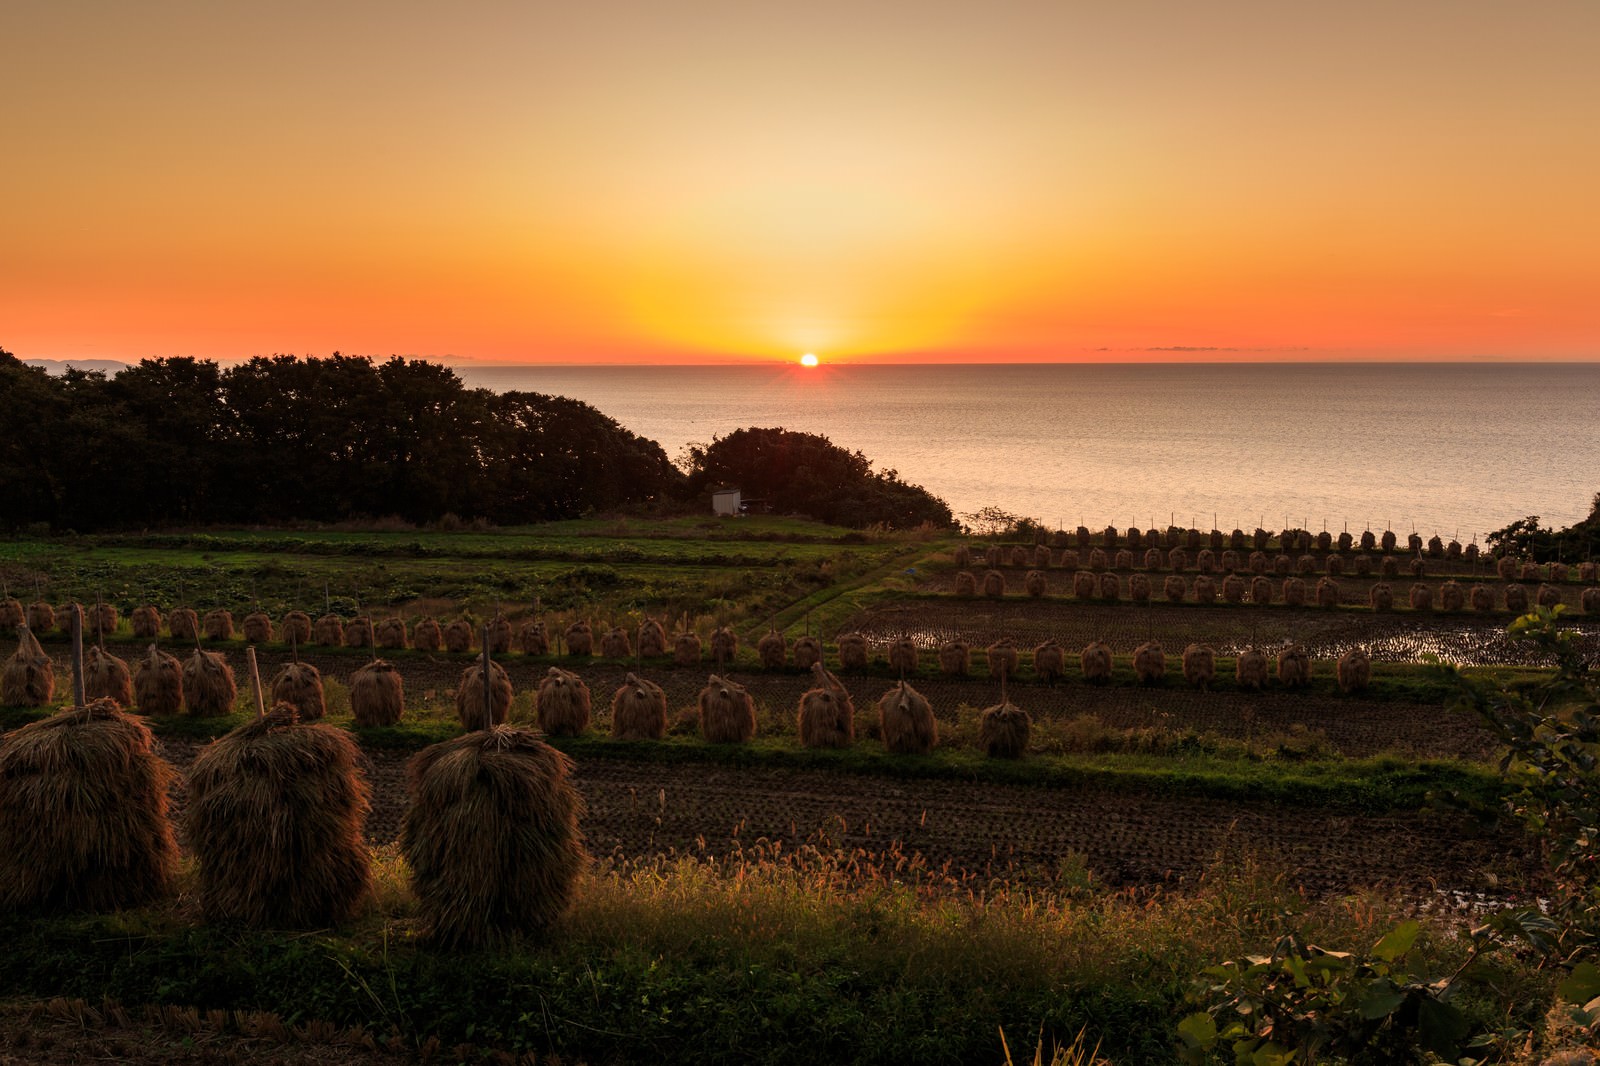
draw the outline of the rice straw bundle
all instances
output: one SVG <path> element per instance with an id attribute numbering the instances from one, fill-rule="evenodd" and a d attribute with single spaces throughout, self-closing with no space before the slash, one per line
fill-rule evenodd
<path id="1" fill-rule="evenodd" d="M 1580 596 L 1580 606 L 1582 611 L 1587 614 L 1600 613 L 1600 588 L 1592 587 L 1583 590 Z"/>
<path id="2" fill-rule="evenodd" d="M 976 579 L 972 573 L 963 570 L 956 575 L 954 583 L 954 595 L 963 598 L 972 598 L 976 596 L 977 588 Z"/>
<path id="3" fill-rule="evenodd" d="M 549 643 L 547 631 L 541 619 L 531 619 L 523 622 L 518 631 L 518 645 L 523 654 L 533 656 L 545 656 L 549 654 Z"/>
<path id="4" fill-rule="evenodd" d="M 623 683 L 614 694 L 611 706 L 612 717 L 611 737 L 622 740 L 661 740 L 665 735 L 667 724 L 667 701 L 662 687 L 628 672 Z"/>
<path id="5" fill-rule="evenodd" d="M 146 605 L 134 609 L 130 615 L 130 625 L 135 638 L 143 640 L 152 640 L 159 637 L 163 620 L 159 610 L 153 606 Z"/>
<path id="6" fill-rule="evenodd" d="M 455 703 L 459 721 L 465 730 L 481 730 L 490 725 L 499 725 L 505 723 L 513 698 L 513 688 L 506 672 L 497 662 L 488 661 L 488 706 L 490 722 L 485 724 L 485 677 L 484 662 L 477 660 L 463 670 L 455 694 Z"/>
<path id="7" fill-rule="evenodd" d="M 1458 612 L 1464 609 L 1465 603 L 1465 595 L 1461 586 L 1457 582 L 1450 580 L 1441 585 L 1439 592 L 1441 608 L 1446 611 Z"/>
<path id="8" fill-rule="evenodd" d="M 1091 683 L 1103 683 L 1110 680 L 1113 662 L 1111 649 L 1104 641 L 1094 641 L 1084 647 L 1080 655 L 1080 664 L 1083 677 Z"/>
<path id="9" fill-rule="evenodd" d="M 1165 560 L 1161 549 L 1151 548 L 1145 552 L 1144 561 L 1144 566 L 1146 570 L 1153 571 L 1158 571 L 1163 568 Z"/>
<path id="10" fill-rule="evenodd" d="M 350 620 L 344 627 L 344 645 L 353 648 L 373 648 L 374 638 L 372 623 L 369 617 L 365 615 L 358 615 Z"/>
<path id="11" fill-rule="evenodd" d="M 1453 561 L 1461 559 L 1463 551 L 1462 546 L 1458 540 L 1452 539 L 1446 547 L 1446 558 Z"/>
<path id="12" fill-rule="evenodd" d="M 1252 579 L 1250 587 L 1250 594 L 1251 602 L 1258 605 L 1270 605 L 1273 599 L 1273 582 L 1265 576 L 1258 576 Z"/>
<path id="13" fill-rule="evenodd" d="M 1245 535 L 1241 529 L 1235 528 L 1230 532 L 1228 543 L 1228 547 L 1235 551 L 1242 551 L 1246 545 L 1246 539 Z"/>
<path id="14" fill-rule="evenodd" d="M 125 661 L 104 651 L 101 647 L 92 645 L 85 651 L 84 674 L 85 699 L 89 701 L 108 699 L 113 701 L 121 708 L 133 708 L 133 694 L 130 668 Z"/>
<path id="15" fill-rule="evenodd" d="M 388 650 L 405 649 L 408 643 L 408 634 L 407 627 L 403 619 L 391 616 L 378 622 L 374 628 L 374 643 L 377 648 Z"/>
<path id="16" fill-rule="evenodd" d="M 1129 596 L 1134 602 L 1147 603 L 1151 597 L 1151 583 L 1149 577 L 1144 574 L 1134 574 L 1129 576 Z"/>
<path id="17" fill-rule="evenodd" d="M 318 645 L 333 647 L 344 646 L 344 629 L 343 620 L 338 616 L 330 613 L 317 618 L 313 625 L 312 642 Z M 179 612 L 174 611 L 173 615 L 174 619 Z M 174 632 L 174 638 L 179 636 Z"/>
<path id="18" fill-rule="evenodd" d="M 25 623 L 27 628 L 36 635 L 47 633 L 55 627 L 56 622 L 55 609 L 48 603 L 41 601 L 37 601 L 27 605 Z"/>
<path id="19" fill-rule="evenodd" d="M 985 598 L 1000 598 L 1004 596 L 1006 588 L 1006 582 L 1003 574 L 996 570 L 987 570 L 983 576 L 982 591 Z"/>
<path id="20" fill-rule="evenodd" d="M 702 642 L 698 635 L 692 631 L 685 630 L 676 634 L 674 640 L 674 663 L 679 666 L 691 666 L 700 664 L 702 654 Z"/>
<path id="21" fill-rule="evenodd" d="M 51 702 L 54 694 L 54 665 L 26 624 L 17 629 L 18 648 L 0 673 L 0 704 L 17 707 L 42 707 Z"/>
<path id="22" fill-rule="evenodd" d="M 1187 585 L 1184 579 L 1177 575 L 1168 575 L 1163 584 L 1163 591 L 1166 598 L 1171 602 L 1182 602 L 1186 594 Z"/>
<path id="23" fill-rule="evenodd" d="M 1362 532 L 1360 539 L 1360 547 L 1363 552 L 1370 552 L 1375 550 L 1377 546 L 1377 542 L 1373 533 L 1369 530 Z"/>
<path id="24" fill-rule="evenodd" d="M 1202 604 L 1210 604 L 1215 601 L 1217 594 L 1217 587 L 1215 582 L 1209 575 L 1199 575 L 1194 582 L 1193 589 L 1195 600 Z"/>
<path id="25" fill-rule="evenodd" d="M 233 672 L 221 653 L 196 648 L 183 665 L 182 685 L 188 713 L 194 716 L 218 716 L 232 713 L 237 693 L 237 688 Z"/>
<path id="26" fill-rule="evenodd" d="M 1292 577 L 1284 580 L 1282 587 L 1282 598 L 1285 605 L 1292 607 L 1303 607 L 1306 602 L 1306 585 L 1304 579 L 1297 577 Z"/>
<path id="27" fill-rule="evenodd" d="M 969 569 L 972 564 L 972 553 L 969 547 L 965 544 L 957 546 L 954 552 L 952 559 L 954 565 L 959 569 Z"/>
<path id="28" fill-rule="evenodd" d="M 1325 530 L 1317 535 L 1316 540 L 1317 549 L 1324 552 L 1328 551 L 1332 546 L 1332 537 L 1330 533 Z"/>
<path id="29" fill-rule="evenodd" d="M 1511 581 L 1516 580 L 1518 573 L 1517 562 L 1509 556 L 1500 556 L 1495 563 L 1497 576 L 1503 581 Z"/>
<path id="30" fill-rule="evenodd" d="M 1106 549 L 1113 549 L 1117 546 L 1118 540 L 1118 529 L 1113 525 L 1108 525 L 1105 529 L 1102 535 L 1103 543 Z"/>
<path id="31" fill-rule="evenodd" d="M 1043 598 L 1048 593 L 1048 581 L 1044 572 L 1037 570 L 1030 570 L 1026 575 L 1024 583 L 1024 592 L 1031 598 Z"/>
<path id="32" fill-rule="evenodd" d="M 1317 561 L 1314 556 L 1307 554 L 1301 556 L 1295 560 L 1295 572 L 1303 575 L 1307 575 L 1315 573 L 1317 569 Z"/>
<path id="33" fill-rule="evenodd" d="M 1257 527 L 1252 535 L 1252 546 L 1258 551 L 1263 551 L 1269 545 L 1271 538 L 1271 533 L 1261 527 Z"/>
<path id="34" fill-rule="evenodd" d="M 1208 646 L 1197 644 L 1190 644 L 1185 650 L 1182 658 L 1183 672 L 1186 683 L 1196 687 L 1207 688 L 1215 678 L 1215 652 Z"/>
<path id="35" fill-rule="evenodd" d="M 804 635 L 796 640 L 792 652 L 795 668 L 809 670 L 811 666 L 822 661 L 823 657 L 823 651 L 822 646 L 818 638 L 808 635 Z"/>
<path id="36" fill-rule="evenodd" d="M 1031 554 L 1027 548 L 1020 546 L 1016 546 L 1011 549 L 1010 556 L 1010 566 L 1017 568 L 1023 568 L 1028 566 Z"/>
<path id="37" fill-rule="evenodd" d="M 1326 573 L 1330 576 L 1336 577 L 1342 575 L 1345 569 L 1344 561 L 1343 557 L 1337 554 L 1331 554 L 1326 558 L 1325 565 Z"/>
<path id="38" fill-rule="evenodd" d="M 1033 565 L 1036 569 L 1043 570 L 1047 569 L 1051 566 L 1052 556 L 1050 549 L 1043 544 L 1035 548 L 1033 555 Z"/>
<path id="39" fill-rule="evenodd" d="M 1258 551 L 1250 552 L 1248 559 L 1248 568 L 1251 573 L 1255 575 L 1261 575 L 1266 573 L 1268 568 L 1268 561 L 1264 552 Z"/>
<path id="40" fill-rule="evenodd" d="M 1142 684 L 1151 685 L 1160 683 L 1164 679 L 1165 665 L 1164 650 L 1159 642 L 1151 640 L 1140 645 L 1134 652 L 1134 667 L 1136 675 Z"/>
<path id="41" fill-rule="evenodd" d="M 638 647 L 640 656 L 646 658 L 664 658 L 668 652 L 667 635 L 664 626 L 654 618 L 647 618 L 641 625 L 639 630 Z"/>
<path id="42" fill-rule="evenodd" d="M 714 661 L 721 663 L 732 663 L 737 654 L 739 645 L 737 634 L 730 628 L 726 626 L 720 626 L 712 632 L 711 641 L 711 650 Z"/>
<path id="43" fill-rule="evenodd" d="M 309 663 L 291 662 L 281 667 L 271 683 L 271 698 L 274 705 L 285 705 L 294 709 L 299 719 L 303 721 L 320 720 L 327 713 L 322 679 L 319 670 Z"/>
<path id="44" fill-rule="evenodd" d="M 590 624 L 585 620 L 580 620 L 571 624 L 564 633 L 567 655 L 579 657 L 592 656 L 593 652 L 593 634 Z"/>
<path id="45" fill-rule="evenodd" d="M 1178 572 L 1185 570 L 1188 564 L 1188 558 L 1184 549 L 1180 548 L 1173 548 L 1168 554 L 1168 563 L 1171 569 Z"/>
<path id="46" fill-rule="evenodd" d="M 443 646 L 446 652 L 457 654 L 469 653 L 473 648 L 475 633 L 473 624 L 466 619 L 458 618 L 445 625 L 442 630 Z"/>
<path id="47" fill-rule="evenodd" d="M 939 652 L 939 662 L 941 673 L 948 676 L 966 676 L 969 671 L 969 661 L 970 657 L 968 645 L 961 640 L 953 640 L 942 645 Z"/>
<path id="48" fill-rule="evenodd" d="M 1089 568 L 1097 572 L 1107 570 L 1109 560 L 1105 551 L 1096 547 L 1089 554 Z"/>
<path id="49" fill-rule="evenodd" d="M 416 650 L 431 652 L 438 652 L 443 647 L 443 628 L 437 620 L 432 618 L 421 618 L 413 625 L 412 634 L 412 645 Z"/>
<path id="50" fill-rule="evenodd" d="M 1363 554 L 1355 557 L 1354 564 L 1354 570 L 1357 575 L 1362 576 L 1367 576 L 1371 574 L 1372 570 L 1372 560 L 1370 556 Z"/>
<path id="51" fill-rule="evenodd" d="M 1221 564 L 1221 569 L 1226 572 L 1233 572 L 1241 569 L 1241 561 L 1239 553 L 1232 550 L 1228 550 L 1223 553 Z"/>
<path id="52" fill-rule="evenodd" d="M 915 675 L 920 667 L 920 651 L 916 643 L 909 638 L 903 637 L 893 642 L 888 648 L 888 661 L 891 669 L 902 675 Z"/>
<path id="53" fill-rule="evenodd" d="M 1525 586 L 1514 584 L 1510 584 L 1505 587 L 1503 596 L 1506 609 L 1514 614 L 1521 615 L 1527 612 L 1529 599 L 1527 590 Z"/>
<path id="54" fill-rule="evenodd" d="M 989 545 L 984 554 L 984 560 L 986 567 L 997 568 L 1005 565 L 1005 552 L 1003 547 L 999 545 Z"/>
<path id="55" fill-rule="evenodd" d="M 1354 541 L 1351 534 L 1346 531 L 1338 535 L 1337 542 L 1338 550 L 1343 553 L 1348 553 L 1352 548 Z"/>
<path id="56" fill-rule="evenodd" d="M 840 635 L 837 641 L 837 649 L 841 670 L 859 671 L 866 669 L 869 661 L 867 640 L 863 634 L 857 632 Z"/>
<path id="57" fill-rule="evenodd" d="M 1085 526 L 1081 525 L 1075 528 L 1075 538 L 1077 546 L 1081 549 L 1087 549 L 1091 543 L 1091 533 Z"/>
<path id="58" fill-rule="evenodd" d="M 1595 562 L 1590 561 L 1586 561 L 1578 565 L 1578 578 L 1581 582 L 1588 583 L 1595 583 L 1597 579 L 1597 573 L 1600 569 Z"/>
<path id="59" fill-rule="evenodd" d="M 1541 584 L 1538 589 L 1536 602 L 1542 607 L 1553 607 L 1562 602 L 1562 596 L 1560 590 L 1549 584 Z"/>
<path id="60" fill-rule="evenodd" d="M 242 633 L 246 642 L 255 644 L 270 643 L 273 639 L 273 624 L 270 616 L 263 612 L 256 610 L 246 615 L 241 624 Z"/>
<path id="61" fill-rule="evenodd" d="M 1041 679 L 1052 685 L 1065 677 L 1065 653 L 1063 647 L 1053 639 L 1049 639 L 1036 646 L 1033 652 L 1033 668 L 1036 675 Z"/>
<path id="62" fill-rule="evenodd" d="M 1277 672 L 1279 682 L 1287 687 L 1293 688 L 1302 687 L 1309 684 L 1311 668 L 1309 656 L 1303 648 L 1295 644 L 1282 649 L 1277 658 Z"/>
<path id="63" fill-rule="evenodd" d="M 1408 563 L 1410 574 L 1414 577 L 1420 578 L 1424 575 L 1425 567 L 1424 560 L 1420 557 L 1413 557 Z"/>
<path id="64" fill-rule="evenodd" d="M 1265 686 L 1268 675 L 1268 660 L 1263 653 L 1255 649 L 1250 649 L 1240 654 L 1236 660 L 1236 680 L 1240 687 L 1249 690 L 1259 690 Z"/>
<path id="65" fill-rule="evenodd" d="M 905 682 L 901 681 L 882 696 L 878 702 L 880 733 L 886 749 L 893 754 L 927 754 L 937 743 L 937 724 L 929 701 Z"/>
<path id="66" fill-rule="evenodd" d="M 84 609 L 83 634 L 89 638 L 98 638 L 103 635 L 113 635 L 119 624 L 118 612 L 112 604 L 98 603 Z"/>
<path id="67" fill-rule="evenodd" d="M 1399 576 L 1399 562 L 1397 558 L 1393 556 L 1385 556 L 1380 560 L 1379 571 L 1381 575 L 1386 578 L 1393 578 Z"/>
<path id="68" fill-rule="evenodd" d="M 1380 540 L 1381 548 L 1384 553 L 1392 553 L 1396 546 L 1397 540 L 1396 536 L 1392 530 L 1386 530 L 1382 535 Z"/>
<path id="69" fill-rule="evenodd" d="M 1110 572 L 1100 574 L 1098 591 L 1101 599 L 1109 601 L 1116 601 L 1120 595 L 1120 580 L 1117 574 Z"/>
<path id="70" fill-rule="evenodd" d="M 183 707 L 182 667 L 174 656 L 161 652 L 153 642 L 147 648 L 146 654 L 137 661 L 133 676 L 135 703 L 140 714 L 148 716 L 171 716 L 179 714 Z"/>
<path id="71" fill-rule="evenodd" d="M 1202 573 L 1213 573 L 1216 569 L 1216 555 L 1212 549 L 1203 549 L 1196 555 L 1196 568 Z"/>
<path id="72" fill-rule="evenodd" d="M 296 610 L 288 612 L 282 619 L 279 629 L 282 642 L 298 646 L 310 643 L 312 632 L 312 621 L 306 612 Z"/>
<path id="73" fill-rule="evenodd" d="M 1065 570 L 1077 570 L 1080 565 L 1080 555 L 1078 551 L 1070 549 L 1062 551 L 1059 567 Z"/>
<path id="74" fill-rule="evenodd" d="M 591 692 L 578 674 L 551 666 L 538 686 L 536 694 L 536 715 L 539 728 L 549 736 L 576 736 L 588 731 L 591 719 Z"/>
<path id="75" fill-rule="evenodd" d="M 231 612 L 225 609 L 215 609 L 206 613 L 202 621 L 202 631 L 206 640 L 215 642 L 232 640 L 235 636 L 235 624 Z"/>
<path id="76" fill-rule="evenodd" d="M 513 630 L 509 620 L 498 611 L 485 626 L 487 648 L 492 655 L 507 655 L 512 649 Z"/>
<path id="77" fill-rule="evenodd" d="M 1469 591 L 1469 601 L 1473 610 L 1478 611 L 1492 611 L 1494 607 L 1494 596 L 1491 590 L 1482 584 L 1474 584 Z"/>
<path id="78" fill-rule="evenodd" d="M 1294 562 L 1289 555 L 1279 554 L 1272 559 L 1272 572 L 1278 576 L 1286 576 L 1294 571 Z"/>
<path id="79" fill-rule="evenodd" d="M 403 677 L 396 667 L 384 660 L 375 659 L 355 670 L 351 675 L 349 693 L 353 718 L 356 725 L 365 728 L 392 726 L 398 724 L 403 715 L 404 697 Z"/>
<path id="80" fill-rule="evenodd" d="M 623 659 L 631 658 L 633 654 L 632 642 L 628 631 L 619 626 L 613 626 L 602 635 L 600 641 L 601 656 L 606 658 Z"/>
<path id="81" fill-rule="evenodd" d="M 1468 544 L 1463 550 L 1462 556 L 1465 561 L 1471 563 L 1476 562 L 1480 555 L 1480 550 L 1477 544 L 1474 542 Z"/>
<path id="82" fill-rule="evenodd" d="M 1316 585 L 1316 602 L 1319 607 L 1336 607 L 1341 602 L 1342 592 L 1339 582 L 1330 577 L 1322 577 Z"/>
<path id="83" fill-rule="evenodd" d="M 1549 563 L 1548 572 L 1549 581 L 1553 584 L 1563 583 L 1568 581 L 1569 569 L 1565 564 L 1558 562 Z"/>
<path id="84" fill-rule="evenodd" d="M 1242 603 L 1246 592 L 1246 585 L 1244 580 L 1240 575 L 1231 573 L 1223 581 L 1222 594 L 1225 601 L 1232 604 Z M 1197 580 L 1196 586 L 1198 590 L 1200 580 L 1205 580 L 1202 578 Z"/>
<path id="85" fill-rule="evenodd" d="M 1130 569 L 1134 566 L 1134 558 L 1132 552 L 1126 549 L 1122 549 L 1117 552 L 1114 558 L 1114 567 L 1119 570 Z"/>
<path id="86" fill-rule="evenodd" d="M 753 701 L 745 688 L 715 674 L 710 674 L 706 685 L 699 694 L 697 702 L 701 734 L 708 743 L 721 744 L 746 744 L 755 736 L 757 725 Z"/>
<path id="87" fill-rule="evenodd" d="M 169 634 L 176 641 L 191 642 L 197 639 L 200 631 L 200 622 L 196 611 L 186 607 L 173 609 L 169 614 L 167 620 Z"/>
<path id="88" fill-rule="evenodd" d="M 13 631 L 18 627 L 26 624 L 26 614 L 20 601 L 12 597 L 7 596 L 0 599 L 0 630 Z"/>
<path id="89" fill-rule="evenodd" d="M 1431 537 L 1427 543 L 1427 554 L 1434 558 L 1442 558 L 1445 553 L 1444 541 L 1436 534 Z"/>
<path id="90" fill-rule="evenodd" d="M 1019 758 L 1027 749 L 1031 728 L 1031 719 L 1027 713 L 1004 698 L 1001 703 L 986 708 L 980 713 L 978 741 L 988 756 L 998 758 Z"/>
<path id="91" fill-rule="evenodd" d="M 763 668 L 769 670 L 776 670 L 784 667 L 787 655 L 787 643 L 783 635 L 769 626 L 769 631 L 759 639 L 757 646 L 757 656 Z"/>
<path id="92" fill-rule="evenodd" d="M 1348 651 L 1338 660 L 1336 670 L 1337 682 L 1342 692 L 1351 693 L 1363 691 L 1369 686 L 1371 674 L 1371 661 L 1366 652 L 1358 647 Z"/>
<path id="93" fill-rule="evenodd" d="M 1380 581 L 1372 586 L 1369 593 L 1369 606 L 1376 611 L 1386 611 L 1392 608 L 1393 600 L 1392 589 L 1390 585 Z"/>
<path id="94" fill-rule="evenodd" d="M 1089 571 L 1079 570 L 1073 575 L 1073 588 L 1074 596 L 1079 599 L 1088 599 L 1093 598 L 1097 588 L 1096 576 Z"/>
<path id="95" fill-rule="evenodd" d="M 996 677 L 1001 676 L 1011 677 L 1016 674 L 1019 661 L 1019 655 L 1013 643 L 1008 640 L 1000 640 L 988 647 L 985 651 L 986 663 L 989 674 Z"/>
<path id="96" fill-rule="evenodd" d="M 1423 550 L 1424 543 L 1422 538 L 1417 532 L 1410 533 L 1407 540 L 1408 546 L 1407 550 L 1408 554 L 1417 555 Z"/>
<path id="97" fill-rule="evenodd" d="M 847 690 L 819 664 L 812 668 L 817 684 L 800 697 L 797 713 L 797 724 L 799 739 L 803 746 L 817 748 L 841 748 L 850 746 L 854 741 L 853 702 Z"/>

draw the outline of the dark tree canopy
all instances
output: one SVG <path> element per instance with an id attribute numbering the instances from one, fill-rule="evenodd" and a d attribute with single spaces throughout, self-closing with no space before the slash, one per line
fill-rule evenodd
<path id="1" fill-rule="evenodd" d="M 850 451 L 833 444 L 826 436 L 783 429 L 751 427 L 714 439 L 711 445 L 688 450 L 690 490 L 702 496 L 720 486 L 737 486 L 745 497 L 759 499 L 775 511 L 802 514 L 831 523 L 860 527 L 880 525 L 892 528 L 912 528 L 926 523 L 945 528 L 954 524 L 949 506 L 921 487 L 901 481 L 896 471 L 872 472 L 871 463 L 860 451 Z"/>
<path id="2" fill-rule="evenodd" d="M 1600 492 L 1592 500 L 1590 514 L 1571 526 L 1559 529 L 1541 527 L 1539 515 L 1527 516 L 1487 535 L 1487 543 L 1496 554 L 1530 558 L 1540 562 L 1561 561 L 1570 562 L 1594 559 L 1600 556 Z"/>

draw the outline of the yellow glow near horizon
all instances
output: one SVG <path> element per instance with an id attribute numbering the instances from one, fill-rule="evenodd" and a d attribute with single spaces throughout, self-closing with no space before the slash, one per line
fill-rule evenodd
<path id="1" fill-rule="evenodd" d="M 816 367 L 819 363 L 818 357 L 812 353 L 806 353 L 800 357 L 800 363 L 806 367 Z"/>

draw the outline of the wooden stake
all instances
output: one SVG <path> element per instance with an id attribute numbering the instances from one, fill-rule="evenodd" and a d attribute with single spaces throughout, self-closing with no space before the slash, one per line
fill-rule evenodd
<path id="1" fill-rule="evenodd" d="M 484 696 L 484 731 L 489 730 L 492 726 L 492 699 L 490 683 L 490 666 L 492 662 L 488 638 L 488 628 L 486 624 L 482 629 L 481 643 L 482 651 L 482 681 Z"/>
<path id="2" fill-rule="evenodd" d="M 74 602 L 71 606 L 71 649 L 73 673 L 73 690 L 74 704 L 77 709 L 82 709 L 86 703 L 83 657 L 82 624 L 82 608 Z"/>
<path id="3" fill-rule="evenodd" d="M 253 645 L 247 648 L 247 660 L 249 665 L 258 721 L 264 718 L 265 710 L 263 689 L 255 649 Z"/>

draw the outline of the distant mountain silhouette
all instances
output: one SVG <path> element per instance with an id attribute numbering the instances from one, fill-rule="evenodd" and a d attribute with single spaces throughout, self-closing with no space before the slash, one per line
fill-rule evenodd
<path id="1" fill-rule="evenodd" d="M 65 360 L 43 359 L 24 359 L 23 364 L 42 368 L 52 375 L 61 375 L 71 368 L 86 371 L 103 371 L 109 374 L 117 373 L 131 365 L 123 361 L 107 359 L 73 359 Z"/>

